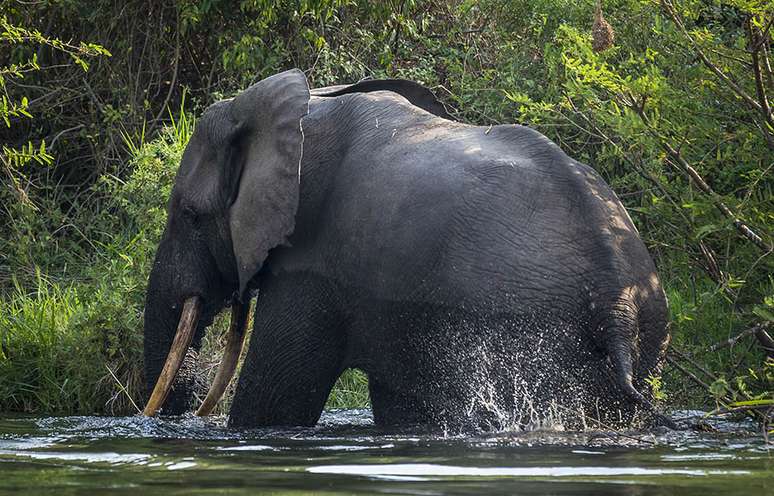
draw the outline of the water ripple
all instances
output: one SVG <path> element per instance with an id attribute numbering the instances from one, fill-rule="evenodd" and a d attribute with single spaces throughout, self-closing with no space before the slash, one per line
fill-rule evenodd
<path id="1" fill-rule="evenodd" d="M 473 467 L 427 464 L 372 464 L 370 465 L 329 465 L 307 467 L 306 472 L 321 474 L 338 474 L 372 476 L 462 476 L 487 477 L 566 477 L 599 476 L 607 477 L 616 476 L 652 476 L 673 475 L 696 476 L 731 475 L 749 475 L 750 471 L 742 470 L 665 469 L 661 468 L 617 467 L 588 466 L 570 467 Z"/>

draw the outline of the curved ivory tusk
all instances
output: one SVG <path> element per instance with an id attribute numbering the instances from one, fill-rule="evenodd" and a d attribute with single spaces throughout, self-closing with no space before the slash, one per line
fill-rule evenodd
<path id="1" fill-rule="evenodd" d="M 156 383 L 150 398 L 143 411 L 145 416 L 153 416 L 162 406 L 170 390 L 190 345 L 197 326 L 198 320 L 201 313 L 202 301 L 199 296 L 192 296 L 185 300 L 177 329 L 167 359 Z"/>
<path id="2" fill-rule="evenodd" d="M 233 303 L 230 325 L 227 335 L 227 340 L 223 357 L 211 387 L 205 399 L 196 412 L 196 416 L 206 416 L 210 414 L 223 395 L 233 377 L 244 342 L 245 330 L 250 307 L 250 300 L 245 303 Z"/>

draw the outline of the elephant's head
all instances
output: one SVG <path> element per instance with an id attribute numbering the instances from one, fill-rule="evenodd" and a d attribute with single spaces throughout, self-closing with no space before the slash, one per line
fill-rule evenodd
<path id="1" fill-rule="evenodd" d="M 146 299 L 144 330 L 144 361 L 147 386 L 154 389 L 144 412 L 151 415 L 163 407 L 166 413 L 182 413 L 191 402 L 194 385 L 191 378 L 189 345 L 198 348 L 205 328 L 225 305 L 232 301 L 232 333 L 240 345 L 230 343 L 213 390 L 215 402 L 230 378 L 238 355 L 247 314 L 249 284 L 261 267 L 270 249 L 283 243 L 293 230 L 299 192 L 299 177 L 303 143 L 301 120 L 307 112 L 310 95 L 305 76 L 299 70 L 291 70 L 260 81 L 230 100 L 213 104 L 202 116 L 184 153 L 168 206 L 168 220 L 152 269 Z"/>

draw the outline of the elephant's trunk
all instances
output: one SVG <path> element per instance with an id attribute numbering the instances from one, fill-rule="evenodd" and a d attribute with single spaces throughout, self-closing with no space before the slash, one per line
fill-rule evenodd
<path id="1" fill-rule="evenodd" d="M 179 223 L 170 221 L 157 253 L 150 276 L 147 290 L 144 320 L 144 361 L 146 384 L 150 397 L 143 413 L 152 416 L 161 411 L 165 414 L 180 415 L 190 408 L 194 398 L 205 392 L 205 384 L 197 366 L 197 354 L 206 329 L 223 307 L 236 284 L 224 279 L 206 245 L 196 245 L 185 232 L 180 232 Z M 233 316 L 224 363 L 218 373 L 215 390 L 208 396 L 207 406 L 201 414 L 211 410 L 232 378 L 241 347 L 247 313 L 247 306 L 236 303 L 232 308 Z"/>
<path id="2" fill-rule="evenodd" d="M 196 295 L 186 299 L 183 308 L 175 336 L 165 363 L 143 412 L 147 416 L 153 416 L 163 405 L 190 346 L 201 314 L 202 306 L 202 299 Z"/>

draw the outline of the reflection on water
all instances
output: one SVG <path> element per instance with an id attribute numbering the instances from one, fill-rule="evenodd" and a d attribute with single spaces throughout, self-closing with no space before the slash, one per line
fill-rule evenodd
<path id="1" fill-rule="evenodd" d="M 748 424 L 711 420 L 718 433 L 656 431 L 642 432 L 565 432 L 557 430 L 488 433 L 477 435 L 441 435 L 414 429 L 383 431 L 374 426 L 368 410 L 326 412 L 318 426 L 311 428 L 228 430 L 224 418 L 203 419 L 192 416 L 164 420 L 139 417 L 78 417 L 44 418 L 18 417 L 0 419 L 0 494 L 207 494 L 217 492 L 240 495 L 267 492 L 278 494 L 314 493 L 469 494 L 771 494 L 774 490 L 774 467 L 766 440 Z M 690 417 L 691 412 L 683 412 L 674 418 Z"/>
<path id="2" fill-rule="evenodd" d="M 384 475 L 467 476 L 556 477 L 589 476 L 653 475 L 689 475 L 694 476 L 717 475 L 745 475 L 751 472 L 743 470 L 713 470 L 671 469 L 665 468 L 655 469 L 632 467 L 606 467 L 588 466 L 566 467 L 540 467 L 518 468 L 501 467 L 489 468 L 439 465 L 427 464 L 384 464 L 368 465 L 336 465 L 314 466 L 305 469 L 312 473 L 342 474 L 372 476 Z"/>

